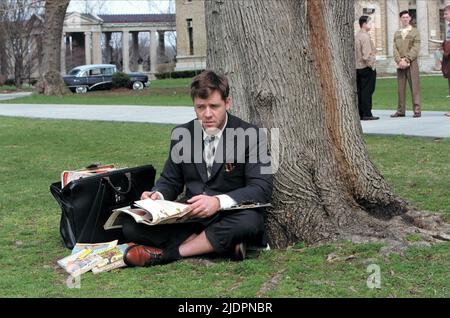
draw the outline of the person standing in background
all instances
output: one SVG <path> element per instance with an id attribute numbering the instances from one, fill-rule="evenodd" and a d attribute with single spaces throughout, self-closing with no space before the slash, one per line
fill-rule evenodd
<path id="1" fill-rule="evenodd" d="M 372 27 L 372 22 L 369 16 L 364 15 L 359 18 L 360 31 L 355 35 L 356 62 L 357 82 L 358 104 L 359 115 L 361 120 L 376 120 L 380 118 L 372 115 L 372 96 L 375 90 L 377 73 L 375 68 L 376 56 L 376 51 L 375 46 L 368 33 Z"/>
<path id="2" fill-rule="evenodd" d="M 411 16 L 408 10 L 400 12 L 401 29 L 396 32 L 394 36 L 394 58 L 397 65 L 398 97 L 398 102 L 397 111 L 390 117 L 404 117 L 406 109 L 405 91 L 406 87 L 406 82 L 408 81 L 412 93 L 414 118 L 421 118 L 420 92 L 419 71 L 418 58 L 421 40 L 418 30 L 411 25 Z"/>
<path id="3" fill-rule="evenodd" d="M 450 5 L 449 5 L 444 8 L 444 18 L 448 26 L 447 32 L 445 40 L 443 44 L 443 52 L 442 69 L 443 75 L 448 81 L 449 90 L 449 94 L 446 98 L 450 98 Z M 450 112 L 448 112 L 444 115 L 450 117 Z"/>

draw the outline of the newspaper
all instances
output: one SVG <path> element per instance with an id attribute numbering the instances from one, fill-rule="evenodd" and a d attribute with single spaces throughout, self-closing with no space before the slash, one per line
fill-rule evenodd
<path id="1" fill-rule="evenodd" d="M 124 215 L 130 215 L 137 223 L 141 223 L 146 225 L 150 225 L 174 223 L 182 221 L 184 216 L 189 212 L 185 210 L 189 205 L 165 200 L 158 200 L 146 199 L 144 200 L 136 201 L 133 206 L 129 206 L 113 210 L 113 212 L 104 225 L 104 229 L 106 230 L 122 228 L 123 220 Z"/>

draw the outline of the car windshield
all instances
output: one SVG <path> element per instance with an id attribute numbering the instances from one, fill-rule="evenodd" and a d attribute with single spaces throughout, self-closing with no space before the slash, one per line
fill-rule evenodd
<path id="1" fill-rule="evenodd" d="M 75 68 L 71 70 L 68 75 L 76 75 L 82 70 Z"/>

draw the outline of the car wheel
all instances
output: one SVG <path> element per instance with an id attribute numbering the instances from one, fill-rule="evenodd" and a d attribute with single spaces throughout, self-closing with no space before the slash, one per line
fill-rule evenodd
<path id="1" fill-rule="evenodd" d="M 87 93 L 87 87 L 85 86 L 77 86 L 76 89 L 76 93 L 80 94 L 84 94 Z"/>
<path id="2" fill-rule="evenodd" d="M 144 84 L 142 82 L 138 81 L 137 81 L 133 83 L 133 90 L 142 90 L 144 88 Z"/>

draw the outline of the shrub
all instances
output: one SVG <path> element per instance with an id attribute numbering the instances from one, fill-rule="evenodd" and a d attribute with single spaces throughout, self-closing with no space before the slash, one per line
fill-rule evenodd
<path id="1" fill-rule="evenodd" d="M 129 87 L 131 84 L 130 76 L 123 72 L 116 72 L 112 77 L 112 83 L 113 87 L 118 88 L 125 87 Z"/>
<path id="2" fill-rule="evenodd" d="M 170 72 L 155 74 L 155 75 L 157 79 L 178 78 L 191 78 L 201 73 L 204 70 L 191 70 L 187 71 L 182 71 Z"/>

